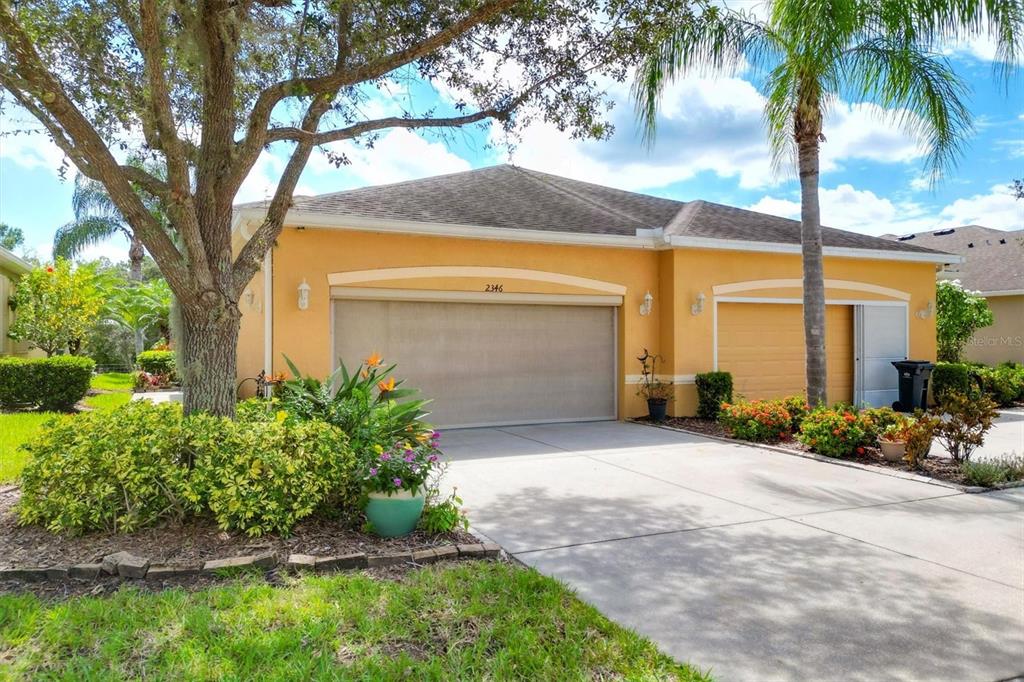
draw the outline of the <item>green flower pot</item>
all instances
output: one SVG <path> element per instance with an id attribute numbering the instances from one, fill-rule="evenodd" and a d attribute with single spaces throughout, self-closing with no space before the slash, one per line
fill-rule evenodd
<path id="1" fill-rule="evenodd" d="M 383 537 L 397 537 L 409 534 L 416 528 L 423 511 L 425 500 L 423 494 L 413 495 L 409 490 L 402 490 L 391 493 L 369 493 L 369 499 L 364 511 L 366 516 L 372 527 L 373 532 Z"/>

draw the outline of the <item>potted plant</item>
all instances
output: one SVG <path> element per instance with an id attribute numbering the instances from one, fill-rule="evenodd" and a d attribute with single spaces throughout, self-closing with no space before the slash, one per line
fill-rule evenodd
<path id="1" fill-rule="evenodd" d="M 906 453 L 906 447 L 912 425 L 910 420 L 902 420 L 899 422 L 888 425 L 878 439 L 880 449 L 883 456 L 887 461 L 896 462 L 900 462 L 904 460 Z"/>
<path id="2" fill-rule="evenodd" d="M 432 472 L 440 466 L 441 453 L 438 447 L 440 435 L 437 431 L 423 433 L 407 441 L 398 441 L 386 449 L 380 445 L 373 446 L 372 453 L 365 466 L 364 483 L 368 497 L 364 512 L 373 532 L 383 537 L 398 537 L 412 532 L 416 527 L 423 512 L 427 488 L 426 483 Z"/>
<path id="3" fill-rule="evenodd" d="M 649 419 L 654 422 L 660 422 L 665 420 L 667 412 L 667 402 L 673 398 L 673 383 L 660 381 L 656 376 L 656 366 L 659 361 L 664 362 L 660 355 L 650 354 L 645 347 L 643 354 L 636 359 L 641 362 L 642 370 L 642 380 L 637 394 L 642 396 L 647 400 Z"/>

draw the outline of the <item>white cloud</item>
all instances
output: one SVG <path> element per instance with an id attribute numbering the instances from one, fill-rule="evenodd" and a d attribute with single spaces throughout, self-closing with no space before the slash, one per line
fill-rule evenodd
<path id="1" fill-rule="evenodd" d="M 780 176 L 773 171 L 763 120 L 764 96 L 749 82 L 740 78 L 691 78 L 680 79 L 666 88 L 660 112 L 656 144 L 649 151 L 641 144 L 627 85 L 610 84 L 608 94 L 618 104 L 611 115 L 617 134 L 608 142 L 574 140 L 548 123 L 535 123 L 522 130 L 519 144 L 512 154 L 504 153 L 504 158 L 526 167 L 633 190 L 657 188 L 692 178 L 702 171 L 737 179 L 741 188 L 767 188 L 793 176 L 792 167 L 784 162 Z M 829 114 L 825 127 L 827 141 L 822 144 L 821 172 L 835 171 L 849 161 L 862 160 L 890 163 L 907 163 L 922 156 L 918 143 L 895 124 L 896 114 L 874 105 L 839 102 Z M 503 143 L 500 131 L 492 129 L 492 143 Z"/>
<path id="2" fill-rule="evenodd" d="M 384 184 L 443 174 L 468 170 L 472 167 L 469 162 L 450 151 L 443 141 L 430 141 L 406 129 L 393 129 L 377 140 L 372 148 L 361 147 L 347 141 L 326 145 L 333 153 L 346 155 L 352 164 L 337 170 L 323 154 L 312 156 L 302 179 L 318 188 L 319 192 L 337 191 L 353 186 Z"/>
<path id="3" fill-rule="evenodd" d="M 1015 199 L 1006 185 L 994 185 L 987 194 L 979 194 L 966 198 L 958 199 L 942 209 L 940 216 L 948 226 L 976 224 L 999 229 L 1024 229 L 1024 202 Z"/>
<path id="4" fill-rule="evenodd" d="M 14 119 L 5 117 L 0 120 L 0 157 L 6 158 L 26 169 L 43 168 L 57 174 L 65 157 L 64 153 L 40 129 L 39 123 L 35 121 L 26 121 L 20 118 Z"/>
<path id="5" fill-rule="evenodd" d="M 858 190 L 849 184 L 841 184 L 834 188 L 822 188 L 819 192 L 822 223 L 828 226 L 876 235 L 891 232 L 912 231 L 906 229 L 910 224 L 917 225 L 923 215 L 922 207 L 909 202 L 895 203 L 888 198 L 880 197 L 868 190 Z M 793 219 L 800 219 L 800 203 L 796 201 L 765 196 L 749 209 Z M 920 229 L 928 229 L 926 225 Z"/>
<path id="6" fill-rule="evenodd" d="M 822 224 L 871 235 L 891 233 L 902 234 L 969 224 L 978 224 L 998 229 L 1021 229 L 1024 225 L 1024 203 L 1015 200 L 1005 186 L 998 185 L 991 188 L 989 193 L 956 200 L 937 211 L 929 210 L 915 202 L 902 202 L 879 196 L 869 190 L 859 190 L 848 184 L 842 184 L 834 188 L 823 188 L 819 191 Z M 752 210 L 798 220 L 800 216 L 800 204 L 796 200 L 766 196 L 746 208 Z"/>

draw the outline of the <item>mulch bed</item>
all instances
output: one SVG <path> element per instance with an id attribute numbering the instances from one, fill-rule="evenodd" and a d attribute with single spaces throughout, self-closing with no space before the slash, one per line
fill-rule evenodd
<path id="1" fill-rule="evenodd" d="M 911 474 L 922 475 L 942 481 L 962 485 L 969 485 L 957 464 L 945 457 L 926 457 L 916 469 L 903 462 L 891 462 L 882 457 L 880 451 L 874 448 L 865 448 L 865 452 L 849 458 L 844 458 L 836 461 L 853 462 L 897 470 Z M 726 430 L 717 421 L 692 417 L 669 417 L 658 425 L 687 430 L 709 436 L 727 439 L 756 446 L 760 444 L 731 438 Z M 770 445 L 797 452 L 813 454 L 806 446 L 795 440 Z M 651 423 L 647 418 L 641 418 L 634 421 Z"/>
<path id="2" fill-rule="evenodd" d="M 39 526 L 19 526 L 13 509 L 20 496 L 19 489 L 0 489 L 0 568 L 40 566 L 60 566 L 98 562 L 106 555 L 123 550 L 150 560 L 152 564 L 202 565 L 206 560 L 275 551 L 282 559 L 293 553 L 323 556 L 337 556 L 360 552 L 372 556 L 401 553 L 444 545 L 478 543 L 478 539 L 468 533 L 460 531 L 432 536 L 419 531 L 404 537 L 387 539 L 363 533 L 340 520 L 317 518 L 300 522 L 288 538 L 272 535 L 256 538 L 220 530 L 213 522 L 200 520 L 181 524 L 166 524 L 129 534 L 97 533 L 74 536 L 51 533 Z M 181 582 L 207 584 L 216 578 L 198 576 Z M 55 587 L 59 591 L 78 590 L 78 586 L 69 584 Z M 116 586 L 120 580 L 112 577 L 109 582 Z M 84 591 L 88 592 L 95 587 L 89 583 Z"/>

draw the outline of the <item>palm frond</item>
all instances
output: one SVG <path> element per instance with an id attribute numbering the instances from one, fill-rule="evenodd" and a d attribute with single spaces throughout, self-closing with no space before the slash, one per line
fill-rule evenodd
<path id="1" fill-rule="evenodd" d="M 773 37 L 768 28 L 746 13 L 711 6 L 675 27 L 658 47 L 643 59 L 637 70 L 633 90 L 633 96 L 638 114 L 638 122 L 646 144 L 653 145 L 659 104 L 665 87 L 673 81 L 689 72 L 708 73 L 734 73 L 747 64 L 759 67 L 768 61 L 775 50 Z"/>
<path id="2" fill-rule="evenodd" d="M 902 0 L 860 0 L 867 22 L 875 33 L 906 41 L 914 41 L 934 51 L 940 51 L 951 41 L 962 41 L 987 37 L 995 41 L 996 55 L 993 65 L 997 75 L 1008 83 L 1024 56 L 1024 4 L 1019 0 Z"/>
<path id="3" fill-rule="evenodd" d="M 888 110 L 901 128 L 918 138 L 927 154 L 925 163 L 934 184 L 944 170 L 955 166 L 963 150 L 964 145 L 973 128 L 971 115 L 967 106 L 968 86 L 955 72 L 946 57 L 923 50 L 920 45 L 886 37 L 875 37 L 850 49 L 842 63 L 847 88 L 854 97 L 871 101 Z"/>
<path id="4" fill-rule="evenodd" d="M 104 217 L 91 217 L 66 224 L 57 229 L 54 238 L 53 251 L 54 257 L 72 259 L 78 256 L 88 247 L 106 240 L 118 233 L 124 231 L 123 225 L 120 221 Z"/>

